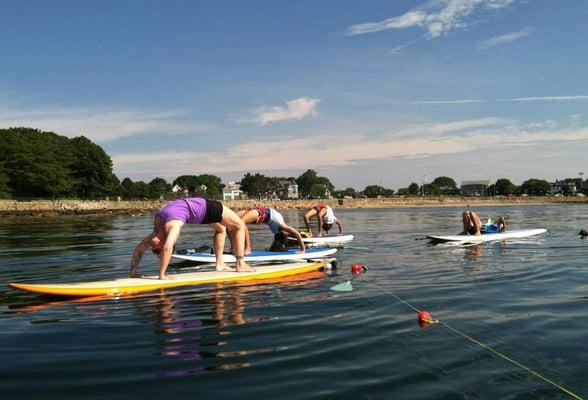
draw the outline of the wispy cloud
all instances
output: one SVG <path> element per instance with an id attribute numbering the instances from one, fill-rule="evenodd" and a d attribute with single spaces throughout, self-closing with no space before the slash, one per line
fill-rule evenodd
<path id="1" fill-rule="evenodd" d="M 317 104 L 321 100 L 307 97 L 303 97 L 293 100 L 287 101 L 285 107 L 281 106 L 274 106 L 261 108 L 255 111 L 256 117 L 251 122 L 257 123 L 262 125 L 266 125 L 272 123 L 289 120 L 299 120 L 308 116 L 317 115 Z"/>
<path id="2" fill-rule="evenodd" d="M 31 127 L 46 131 L 51 131 L 71 137 L 83 135 L 97 142 L 106 142 L 130 136 L 147 133 L 170 134 L 185 134 L 205 131 L 209 128 L 204 125 L 192 124 L 184 121 L 189 111 L 185 109 L 159 110 L 113 110 L 98 108 L 71 108 L 53 106 L 41 108 L 30 109 L 20 108 L 5 108 L 0 110 L 0 127 L 4 128 L 22 126 Z"/>
<path id="3" fill-rule="evenodd" d="M 454 29 L 468 26 L 466 18 L 477 9 L 484 8 L 490 10 L 497 10 L 508 6 L 516 0 L 432 0 L 425 4 L 408 11 L 405 14 L 376 22 L 370 22 L 353 25 L 347 28 L 346 35 L 351 36 L 377 32 L 392 29 L 404 29 L 414 27 L 423 28 L 426 32 L 425 36 L 429 38 L 435 38 Z"/>
<path id="4" fill-rule="evenodd" d="M 484 102 L 484 100 L 472 99 L 463 99 L 459 100 L 435 100 L 423 101 L 411 102 L 411 104 L 429 104 L 434 105 L 453 104 L 461 104 L 476 103 L 480 103 Z"/>
<path id="5" fill-rule="evenodd" d="M 528 27 L 524 29 L 495 37 L 493 37 L 484 41 L 480 42 L 479 47 L 482 49 L 487 49 L 499 45 L 515 41 L 521 39 L 530 35 L 531 31 Z"/>
<path id="6" fill-rule="evenodd" d="M 168 152 L 153 154 L 130 153 L 114 155 L 113 159 L 117 173 L 125 176 L 141 174 L 171 178 L 195 170 L 218 174 L 238 171 L 299 170 L 310 168 L 337 167 L 356 164 L 362 161 L 376 161 L 391 158 L 410 158 L 446 154 L 453 154 L 477 151 L 487 151 L 513 145 L 522 146 L 540 143 L 588 140 L 588 127 L 561 128 L 553 121 L 531 124 L 520 124 L 515 121 L 497 118 L 485 118 L 477 120 L 454 121 L 449 123 L 428 124 L 402 129 L 392 129 L 388 133 L 375 137 L 369 134 L 344 132 L 345 141 L 340 132 L 303 138 L 289 138 L 270 143 L 264 140 L 253 140 L 245 147 L 237 144 L 218 152 Z M 329 143 L 327 149 L 323 143 Z"/>
<path id="7" fill-rule="evenodd" d="M 564 101 L 584 101 L 588 100 L 588 95 L 578 95 L 574 96 L 553 96 L 531 97 L 525 97 L 509 99 L 500 99 L 496 101 L 504 101 L 523 102 L 546 101 L 557 101 L 555 102 Z"/>
<path id="8" fill-rule="evenodd" d="M 491 99 L 487 100 L 475 99 L 466 99 L 444 100 L 431 100 L 410 102 L 410 104 L 427 105 L 447 105 L 458 104 L 479 103 L 502 102 L 552 102 L 575 101 L 588 101 L 588 95 L 576 95 L 574 96 L 549 96 L 527 97 L 513 98 Z"/>

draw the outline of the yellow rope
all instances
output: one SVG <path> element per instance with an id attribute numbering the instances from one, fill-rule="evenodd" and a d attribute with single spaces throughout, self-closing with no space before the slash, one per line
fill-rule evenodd
<path id="1" fill-rule="evenodd" d="M 446 328 L 460 336 L 464 337 L 482 348 L 487 350 L 505 360 L 521 368 L 536 377 L 546 382 L 573 398 L 579 400 L 583 398 L 541 374 L 513 359 L 474 338 L 464 333 L 444 322 L 437 320 L 432 320 L 431 323 L 438 323 L 442 325 Z M 375 283 L 365 282 L 374 286 L 385 293 L 389 294 L 395 298 L 401 303 L 414 310 L 418 315 L 421 311 L 395 294 L 395 293 L 384 288 Z"/>

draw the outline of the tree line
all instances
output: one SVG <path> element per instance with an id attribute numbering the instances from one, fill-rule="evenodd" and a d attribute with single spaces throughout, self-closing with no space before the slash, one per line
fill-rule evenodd
<path id="1" fill-rule="evenodd" d="M 0 198 L 26 199 L 31 198 L 64 198 L 97 199 L 108 197 L 121 197 L 125 199 L 139 199 L 168 198 L 182 195 L 186 191 L 191 195 L 199 195 L 220 199 L 225 186 L 220 177 L 208 174 L 179 176 L 170 184 L 164 178 L 156 177 L 149 182 L 134 181 L 127 177 L 121 181 L 113 172 L 113 165 L 110 156 L 98 145 L 83 136 L 72 138 L 31 128 L 20 127 L 0 130 Z M 257 173 L 246 173 L 240 181 L 241 189 L 251 198 L 268 198 L 274 196 L 283 197 L 287 186 L 297 184 L 300 198 L 351 197 L 390 197 L 396 195 L 460 195 L 460 189 L 452 178 L 443 176 L 435 178 L 432 182 L 421 185 L 414 182 L 396 192 L 380 185 L 368 185 L 361 192 L 350 187 L 338 191 L 328 178 L 320 175 L 314 170 L 308 169 L 297 177 L 272 177 Z M 487 188 L 487 195 L 545 195 L 550 193 L 551 187 L 547 181 L 539 179 L 530 179 L 517 186 L 504 177 Z M 585 191 L 588 186 L 580 178 L 568 178 L 562 182 L 562 194 L 572 194 L 572 186 Z M 182 189 L 175 194 L 171 191 L 173 187 Z"/>

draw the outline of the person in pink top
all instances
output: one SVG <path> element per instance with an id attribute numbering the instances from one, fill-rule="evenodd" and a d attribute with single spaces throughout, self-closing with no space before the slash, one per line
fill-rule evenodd
<path id="1" fill-rule="evenodd" d="M 237 211 L 237 215 L 244 221 L 246 225 L 251 224 L 267 224 L 274 236 L 274 242 L 271 249 L 278 249 L 281 251 L 287 250 L 287 237 L 290 236 L 297 238 L 302 254 L 305 250 L 305 245 L 299 232 L 294 228 L 286 224 L 282 215 L 275 209 L 268 207 L 255 206 L 243 210 Z M 249 229 L 247 229 L 245 239 L 245 255 L 251 254 L 251 242 Z"/>
<path id="2" fill-rule="evenodd" d="M 224 265 L 222 258 L 227 231 L 235 246 L 236 264 L 236 272 L 246 272 L 255 271 L 244 260 L 245 235 L 246 227 L 243 221 L 230 209 L 217 201 L 197 197 L 174 200 L 168 203 L 155 214 L 153 231 L 142 240 L 136 247 L 132 256 L 130 273 L 132 277 L 139 277 L 138 266 L 145 251 L 150 247 L 152 251 L 160 260 L 159 279 L 167 279 L 166 272 L 182 227 L 187 224 L 207 224 L 214 229 L 213 247 L 216 258 L 216 271 L 231 271 L 230 267 Z"/>

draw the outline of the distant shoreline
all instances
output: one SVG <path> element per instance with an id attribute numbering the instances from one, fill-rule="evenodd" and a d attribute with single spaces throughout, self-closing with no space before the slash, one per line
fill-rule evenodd
<path id="1" fill-rule="evenodd" d="M 588 197 L 515 197 L 511 198 L 434 196 L 420 197 L 402 197 L 371 199 L 336 199 L 314 200 L 245 200 L 225 201 L 224 204 L 233 209 L 240 209 L 256 205 L 262 205 L 282 210 L 294 209 L 305 210 L 315 205 L 320 201 L 335 208 L 407 208 L 430 207 L 467 207 L 535 205 L 576 204 L 588 204 Z M 85 200 L 38 200 L 30 201 L 0 200 L 0 215 L 7 216 L 37 216 L 111 214 L 133 215 L 149 213 L 157 210 L 168 201 L 165 200 L 110 201 L 104 200 L 97 201 Z"/>

